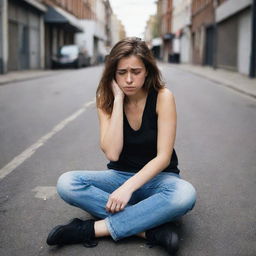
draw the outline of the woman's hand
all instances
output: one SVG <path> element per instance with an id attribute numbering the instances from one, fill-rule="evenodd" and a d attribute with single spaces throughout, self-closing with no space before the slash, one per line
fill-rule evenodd
<path id="1" fill-rule="evenodd" d="M 112 194 L 110 194 L 108 201 L 106 205 L 106 210 L 112 213 L 118 212 L 124 209 L 127 204 L 129 201 L 132 195 L 132 191 L 126 187 L 122 186 L 119 187 L 119 188 L 115 190 Z"/>
<path id="2" fill-rule="evenodd" d="M 112 85 L 111 83 L 113 93 L 115 98 L 120 96 L 122 99 L 123 99 L 125 95 L 124 94 L 122 90 L 121 90 L 119 86 L 113 78 Z"/>

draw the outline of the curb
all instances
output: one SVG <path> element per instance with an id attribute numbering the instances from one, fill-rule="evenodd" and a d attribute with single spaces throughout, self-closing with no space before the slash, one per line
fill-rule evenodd
<path id="1" fill-rule="evenodd" d="M 251 93 L 245 90 L 243 90 L 235 86 L 231 83 L 229 83 L 226 81 L 215 79 L 212 77 L 207 76 L 195 71 L 180 67 L 174 66 L 173 67 L 181 70 L 190 72 L 191 73 L 207 79 L 212 81 L 216 83 L 216 82 L 223 85 L 224 86 L 230 89 L 232 89 L 240 93 L 244 94 L 253 98 L 254 99 L 256 99 L 256 94 Z"/>
<path id="2" fill-rule="evenodd" d="M 48 73 L 43 73 L 43 70 L 42 73 L 38 74 L 39 75 L 26 76 L 19 78 L 15 78 L 11 79 L 13 78 L 8 79 L 5 81 L 1 81 L 1 75 L 0 78 L 0 86 L 3 86 L 10 83 L 15 83 L 24 81 L 37 79 L 39 78 L 51 76 L 60 74 L 62 72 L 49 72 L 45 71 Z"/>

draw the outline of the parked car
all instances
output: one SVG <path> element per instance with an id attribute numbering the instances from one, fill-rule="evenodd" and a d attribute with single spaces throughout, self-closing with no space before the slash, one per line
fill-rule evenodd
<path id="1" fill-rule="evenodd" d="M 58 49 L 58 51 L 57 55 L 53 56 L 52 57 L 52 68 L 66 67 L 70 67 L 79 68 L 85 66 L 89 66 L 90 64 L 90 58 L 87 54 L 85 49 L 80 47 L 77 45 L 64 45 Z"/>

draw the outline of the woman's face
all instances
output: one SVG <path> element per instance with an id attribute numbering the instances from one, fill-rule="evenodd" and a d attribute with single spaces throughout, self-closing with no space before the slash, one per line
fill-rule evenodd
<path id="1" fill-rule="evenodd" d="M 125 57 L 119 60 L 117 67 L 116 74 L 116 82 L 126 95 L 133 95 L 137 93 L 143 86 L 147 73 L 145 66 L 141 59 L 137 56 L 131 55 L 132 56 Z"/>

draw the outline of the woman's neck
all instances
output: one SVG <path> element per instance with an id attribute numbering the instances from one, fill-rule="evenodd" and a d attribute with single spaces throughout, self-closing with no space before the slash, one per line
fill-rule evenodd
<path id="1" fill-rule="evenodd" d="M 144 100 L 147 94 L 148 93 L 144 90 L 140 90 L 137 94 L 124 97 L 126 98 L 126 104 L 131 105 L 137 105 L 143 100 Z"/>

